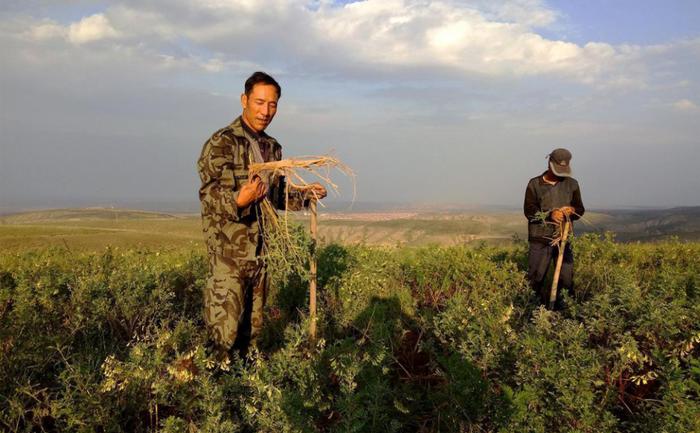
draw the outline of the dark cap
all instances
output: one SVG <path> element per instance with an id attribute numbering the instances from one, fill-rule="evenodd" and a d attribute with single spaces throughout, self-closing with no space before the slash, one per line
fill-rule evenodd
<path id="1" fill-rule="evenodd" d="M 570 162 L 572 155 L 570 151 L 566 149 L 562 148 L 558 148 L 553 151 L 549 154 L 549 166 L 554 174 L 560 177 L 567 177 L 571 176 L 571 171 Z"/>

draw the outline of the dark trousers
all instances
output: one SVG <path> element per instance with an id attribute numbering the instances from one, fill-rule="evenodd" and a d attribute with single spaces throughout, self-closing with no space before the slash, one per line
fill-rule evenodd
<path id="1" fill-rule="evenodd" d="M 555 267 L 559 252 L 558 246 L 551 246 L 547 243 L 534 242 L 530 242 L 529 247 L 529 256 L 528 279 L 532 288 L 539 297 L 542 304 L 548 305 L 550 296 L 551 284 L 544 284 L 551 262 Z M 571 297 L 573 294 L 573 272 L 574 258 L 571 246 L 568 242 L 564 249 L 563 262 L 560 272 L 555 309 L 561 309 L 563 305 L 561 293 L 566 289 Z"/>

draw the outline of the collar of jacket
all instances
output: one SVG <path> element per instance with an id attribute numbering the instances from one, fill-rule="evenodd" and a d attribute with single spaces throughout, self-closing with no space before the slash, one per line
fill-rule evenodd
<path id="1" fill-rule="evenodd" d="M 247 129 L 248 134 L 257 140 L 262 139 L 268 139 L 272 138 L 264 132 L 257 133 L 249 128 L 245 127 L 241 116 L 238 116 L 229 126 L 229 127 L 235 136 L 244 138 L 247 137 L 245 133 Z"/>
<path id="2" fill-rule="evenodd" d="M 558 180 L 553 184 L 548 182 L 544 180 L 544 177 L 547 173 L 547 171 L 544 171 L 538 178 L 540 186 L 541 185 L 554 186 L 563 182 L 567 179 L 566 178 L 562 178 L 559 180 Z"/>

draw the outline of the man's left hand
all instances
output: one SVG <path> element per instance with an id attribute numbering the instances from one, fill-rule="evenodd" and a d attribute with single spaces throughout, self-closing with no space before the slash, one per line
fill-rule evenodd
<path id="1" fill-rule="evenodd" d="M 309 185 L 307 192 L 307 198 L 319 200 L 325 198 L 327 195 L 327 191 L 325 187 L 319 183 L 313 183 Z"/>
<path id="2" fill-rule="evenodd" d="M 570 216 L 573 214 L 575 214 L 575 208 L 574 208 L 570 206 L 565 206 L 560 208 L 560 209 L 566 216 Z"/>
<path id="3" fill-rule="evenodd" d="M 551 220 L 558 224 L 562 222 L 564 219 L 564 214 L 562 210 L 560 209 L 555 209 L 551 211 L 550 216 Z"/>

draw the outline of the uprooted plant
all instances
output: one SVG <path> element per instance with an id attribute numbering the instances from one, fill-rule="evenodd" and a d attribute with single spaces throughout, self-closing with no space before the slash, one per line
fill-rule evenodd
<path id="1" fill-rule="evenodd" d="M 335 170 L 352 179 L 354 188 L 354 173 L 349 167 L 333 156 L 305 156 L 262 163 L 252 163 L 249 168 L 250 177 L 257 175 L 271 178 L 282 176 L 286 179 L 284 192 L 285 210 L 280 216 L 268 198 L 263 199 L 260 204 L 261 214 L 260 222 L 264 240 L 263 256 L 273 279 L 285 280 L 290 274 L 296 274 L 305 279 L 309 276 L 307 266 L 310 250 L 307 239 L 303 231 L 290 225 L 288 210 L 293 194 L 300 194 L 304 200 L 319 200 L 311 183 L 318 182 L 325 184 L 328 190 L 339 196 L 339 186 L 332 181 L 331 173 Z"/>

